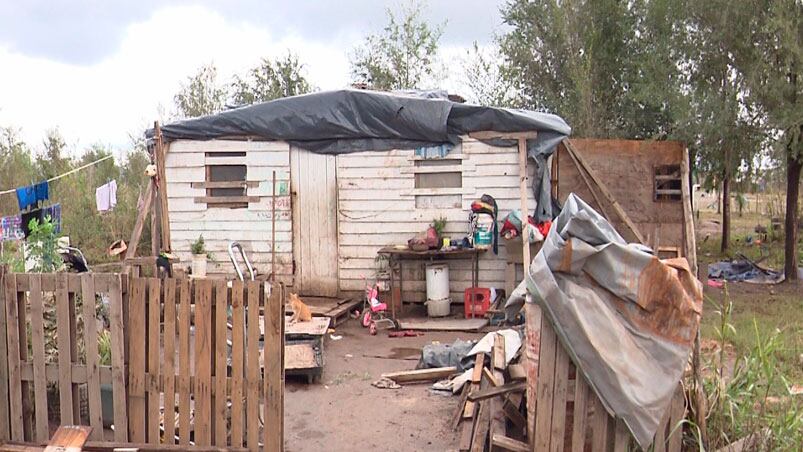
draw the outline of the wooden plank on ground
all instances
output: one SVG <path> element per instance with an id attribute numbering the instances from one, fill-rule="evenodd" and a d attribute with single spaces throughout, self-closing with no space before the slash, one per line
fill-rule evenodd
<path id="1" fill-rule="evenodd" d="M 556 340 L 556 354 L 555 363 L 552 421 L 550 447 L 551 451 L 562 452 L 564 449 L 564 443 L 566 423 L 566 412 L 568 375 L 570 359 L 560 340 Z"/>
<path id="2" fill-rule="evenodd" d="M 259 432 L 259 405 L 260 375 L 261 371 L 259 361 L 259 337 L 260 331 L 259 320 L 260 298 L 261 287 L 259 281 L 248 281 L 246 285 L 247 295 L 246 323 L 247 333 L 246 343 L 247 351 L 246 363 L 247 393 L 247 400 L 246 437 L 249 450 L 257 450 L 260 437 Z"/>
<path id="3" fill-rule="evenodd" d="M 456 430 L 462 417 L 463 412 L 465 405 L 467 402 L 467 398 L 470 388 L 470 384 L 464 384 L 464 385 L 461 391 L 460 402 L 458 403 L 458 407 L 453 418 L 452 423 L 452 429 Z"/>
<path id="4" fill-rule="evenodd" d="M 7 326 L 5 309 L 0 308 L 0 443 L 10 439 L 9 413 L 9 400 L 8 396 L 9 384 L 9 380 L 7 338 Z M 5 276 L 8 272 L 8 267 L 4 265 L 0 265 L 0 306 L 6 306 L 5 287 Z"/>
<path id="5" fill-rule="evenodd" d="M 434 331 L 464 331 L 469 332 L 478 331 L 488 324 L 488 319 L 481 318 L 469 319 L 431 319 L 424 318 L 420 319 L 411 319 L 400 321 L 400 329 L 405 330 Z"/>
<path id="6" fill-rule="evenodd" d="M 47 384 L 45 372 L 45 355 L 44 308 L 41 287 L 41 275 L 36 274 L 31 277 L 31 289 L 29 295 L 31 323 L 31 336 L 33 357 L 34 385 L 35 425 L 35 441 L 46 442 L 49 438 L 48 410 L 47 397 Z"/>
<path id="7" fill-rule="evenodd" d="M 572 452 L 583 452 L 585 449 L 586 431 L 587 425 L 588 401 L 589 389 L 584 376 L 583 376 L 579 368 L 576 371 L 574 391 L 574 400 L 571 445 Z"/>
<path id="8" fill-rule="evenodd" d="M 178 396 L 179 444 L 183 446 L 190 445 L 190 420 L 191 416 L 190 391 L 190 379 L 192 371 L 190 364 L 190 335 L 191 313 L 190 299 L 192 286 L 187 278 L 178 281 L 177 287 L 179 291 L 178 335 L 179 345 L 179 365 Z"/>
<path id="9" fill-rule="evenodd" d="M 492 446 L 491 450 L 500 450 L 498 449 L 507 450 L 513 452 L 530 452 L 529 444 L 508 437 L 498 433 L 491 436 L 491 442 Z"/>
<path id="10" fill-rule="evenodd" d="M 453 366 L 443 367 L 393 372 L 381 374 L 381 377 L 390 379 L 398 383 L 404 383 L 423 382 L 442 379 L 449 377 L 457 372 L 457 368 Z"/>
<path id="11" fill-rule="evenodd" d="M 526 380 L 526 372 L 525 368 L 523 364 L 510 364 L 508 367 L 508 373 L 511 381 L 522 381 Z"/>
<path id="12" fill-rule="evenodd" d="M 88 394 L 89 419 L 92 430 L 90 439 L 103 441 L 103 426 L 100 381 L 100 374 L 98 348 L 98 338 L 96 304 L 95 280 L 92 274 L 85 273 L 81 275 L 81 294 L 83 310 L 85 347 L 88 376 L 87 390 Z"/>
<path id="13" fill-rule="evenodd" d="M 122 291 L 122 282 L 119 274 L 110 278 L 109 299 L 110 324 L 111 336 L 111 346 L 112 382 L 114 406 L 114 441 L 119 442 L 128 442 L 128 426 L 127 397 L 125 376 L 126 344 L 125 340 L 123 314 L 124 310 Z"/>
<path id="14" fill-rule="evenodd" d="M 161 281 L 158 277 L 148 278 L 147 330 L 147 363 L 147 373 L 150 381 L 158 381 L 160 373 L 161 350 Z M 150 389 L 147 393 L 147 414 L 146 423 L 148 444 L 160 444 L 160 427 L 161 423 L 160 414 L 161 409 L 160 404 L 161 395 L 158 390 Z"/>
<path id="15" fill-rule="evenodd" d="M 520 411 L 520 406 L 522 398 L 522 394 L 509 394 L 505 399 L 503 406 L 504 415 L 511 423 L 523 432 L 526 432 L 527 421 Z"/>
<path id="16" fill-rule="evenodd" d="M 13 441 L 24 441 L 22 397 L 22 391 L 20 353 L 19 320 L 16 283 L 16 275 L 9 273 L 5 275 L 5 308 L 7 323 L 9 389 L 9 405 L 10 413 L 9 418 L 11 437 Z"/>
<path id="17" fill-rule="evenodd" d="M 146 302 L 147 280 L 143 278 L 132 278 L 130 286 L 129 309 L 129 318 L 128 327 L 130 332 L 129 339 L 130 354 L 129 371 L 129 436 L 132 442 L 146 443 L 146 410 L 145 387 L 146 357 Z"/>
<path id="18" fill-rule="evenodd" d="M 265 419 L 263 443 L 265 452 L 281 452 L 284 447 L 283 441 L 284 435 L 284 372 L 282 364 L 284 360 L 284 298 L 284 286 L 274 285 L 269 299 L 265 301 L 264 332 L 264 371 Z"/>
<path id="19" fill-rule="evenodd" d="M 541 351 L 537 384 L 536 418 L 534 444 L 534 451 L 548 451 L 550 446 L 550 436 L 553 418 L 552 413 L 553 406 L 554 374 L 557 343 L 556 335 L 548 319 L 544 316 L 541 326 Z"/>
<path id="20" fill-rule="evenodd" d="M 211 292 L 212 288 L 211 281 L 207 279 L 200 279 L 195 281 L 195 359 L 195 369 L 196 385 L 194 393 L 194 423 L 195 443 L 202 446 L 211 446 L 211 419 L 213 415 L 211 411 L 211 355 L 213 351 L 211 347 L 212 324 L 211 313 Z"/>
<path id="21" fill-rule="evenodd" d="M 484 452 L 487 438 L 488 438 L 490 417 L 490 402 L 486 400 L 478 403 L 478 409 L 474 424 L 474 432 L 471 441 L 471 452 Z"/>
<path id="22" fill-rule="evenodd" d="M 226 382 L 227 384 L 228 330 L 227 320 L 228 312 L 228 293 L 226 280 L 217 280 L 214 285 L 215 293 L 215 388 L 214 443 L 218 446 L 224 446 L 228 445 L 227 436 L 227 404 L 228 400 Z"/>
<path id="23" fill-rule="evenodd" d="M 72 368 L 71 338 L 70 331 L 70 315 L 69 300 L 66 273 L 57 274 L 56 287 L 56 321 L 58 332 L 57 339 L 59 374 L 59 392 L 61 425 L 70 425 L 74 424 L 72 380 L 71 372 Z"/>
<path id="24" fill-rule="evenodd" d="M 52 438 L 44 449 L 45 452 L 66 452 L 81 451 L 89 436 L 92 428 L 87 426 L 69 425 L 64 425 L 59 427 Z"/>
<path id="25" fill-rule="evenodd" d="M 494 343 L 491 356 L 491 368 L 493 368 L 493 384 L 503 387 L 505 382 L 503 371 L 506 365 L 505 338 L 500 334 L 494 335 Z M 502 398 L 494 397 L 489 400 L 490 419 L 489 432 L 488 434 L 490 438 L 495 434 L 506 434 L 504 408 L 503 410 L 504 401 Z M 522 391 L 526 390 L 526 382 L 513 383 L 520 384 Z"/>
<path id="26" fill-rule="evenodd" d="M 468 394 L 468 400 L 474 402 L 485 400 L 495 397 L 502 396 L 515 391 L 524 391 L 526 388 L 526 382 L 514 382 L 495 387 L 490 387 L 477 391 L 473 391 Z"/>
<path id="27" fill-rule="evenodd" d="M 244 284 L 240 281 L 232 281 L 232 296 L 232 359 L 231 418 L 231 447 L 242 447 L 244 430 L 243 415 L 243 387 L 245 342 L 244 315 L 244 301 L 243 294 Z"/>
<path id="28" fill-rule="evenodd" d="M 469 392 L 479 390 L 484 366 L 484 359 L 485 357 L 483 353 L 478 353 L 475 357 L 475 363 L 472 372 L 471 381 L 466 384 L 469 386 Z M 467 400 L 467 401 L 464 407 L 463 418 L 472 418 L 475 412 L 476 407 L 475 403 Z"/>
<path id="29" fill-rule="evenodd" d="M 175 385 L 175 359 L 176 351 L 175 347 L 176 335 L 176 279 L 170 278 L 164 280 L 163 284 L 164 298 L 164 339 L 163 345 L 164 367 L 163 376 L 164 380 L 164 440 L 166 444 L 171 445 L 175 444 L 176 428 L 175 398 L 176 394 Z"/>

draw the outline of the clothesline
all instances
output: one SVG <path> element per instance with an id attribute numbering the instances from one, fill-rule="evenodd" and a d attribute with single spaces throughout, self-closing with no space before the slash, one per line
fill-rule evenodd
<path id="1" fill-rule="evenodd" d="M 113 155 L 108 155 L 92 162 L 86 164 L 62 174 L 46 180 L 49 183 L 62 178 L 70 175 L 111 158 L 113 158 Z M 12 188 L 4 191 L 0 191 L 0 195 L 15 193 L 16 188 Z"/>

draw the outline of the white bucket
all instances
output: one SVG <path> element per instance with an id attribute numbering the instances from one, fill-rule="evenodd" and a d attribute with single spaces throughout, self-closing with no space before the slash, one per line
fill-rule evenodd
<path id="1" fill-rule="evenodd" d="M 205 277 L 207 270 L 207 255 L 203 254 L 197 255 L 193 254 L 191 257 L 191 275 L 198 277 Z"/>
<path id="2" fill-rule="evenodd" d="M 431 299 L 426 301 L 425 304 L 427 307 L 427 313 L 429 317 L 442 317 L 450 315 L 450 310 L 451 300 L 448 298 L 435 300 Z"/>
<path id="3" fill-rule="evenodd" d="M 448 299 L 450 295 L 449 286 L 449 269 L 447 264 L 443 263 L 434 263 L 426 265 L 425 275 L 426 279 L 426 296 L 427 300 L 437 300 Z"/>

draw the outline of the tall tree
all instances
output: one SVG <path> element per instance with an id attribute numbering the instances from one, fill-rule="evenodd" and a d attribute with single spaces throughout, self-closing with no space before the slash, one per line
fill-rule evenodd
<path id="1" fill-rule="evenodd" d="M 278 58 L 272 61 L 264 57 L 260 65 L 249 70 L 243 77 L 235 75 L 231 87 L 232 101 L 237 105 L 245 105 L 268 101 L 274 99 L 308 93 L 312 88 L 303 74 L 303 66 L 296 55 L 289 53 L 283 58 Z"/>
<path id="2" fill-rule="evenodd" d="M 186 81 L 181 84 L 179 92 L 174 97 L 174 101 L 180 117 L 186 118 L 190 118 L 213 114 L 221 111 L 224 105 L 227 94 L 225 88 L 219 85 L 217 79 L 217 70 L 214 64 L 210 63 L 201 67 L 195 75 L 188 77 Z"/>
<path id="3" fill-rule="evenodd" d="M 351 73 L 354 82 L 367 84 L 375 89 L 386 90 L 413 89 L 422 88 L 421 84 L 434 73 L 437 58 L 438 44 L 443 31 L 444 24 L 432 26 L 423 19 L 421 3 L 411 2 L 402 8 L 400 18 L 391 9 L 387 10 L 387 24 L 381 32 L 367 36 L 363 44 L 354 50 L 351 60 Z"/>
<path id="4" fill-rule="evenodd" d="M 472 101 L 480 105 L 510 107 L 515 105 L 514 97 L 515 93 L 509 78 L 503 76 L 502 58 L 497 47 L 481 48 L 475 40 L 471 49 L 467 51 L 463 66 L 464 82 L 469 90 Z"/>
<path id="5" fill-rule="evenodd" d="M 689 12 L 687 51 L 686 63 L 689 67 L 692 98 L 690 116 L 687 120 L 687 128 L 697 133 L 698 158 L 701 167 L 709 176 L 709 185 L 722 184 L 722 231 L 721 252 L 728 251 L 730 243 L 731 197 L 732 183 L 738 174 L 743 174 L 751 170 L 755 155 L 759 152 L 762 136 L 759 129 L 760 117 L 744 99 L 746 88 L 744 74 L 737 65 L 736 58 L 738 50 L 747 44 L 743 31 L 748 14 L 744 4 L 725 0 L 712 0 L 705 3 L 690 2 L 687 7 Z"/>
<path id="6" fill-rule="evenodd" d="M 801 174 L 803 170 L 803 73 L 803 2 L 796 0 L 754 0 L 747 3 L 745 10 L 745 26 L 738 30 L 748 35 L 747 44 L 738 49 L 738 64 L 746 74 L 747 98 L 762 110 L 765 126 L 769 129 L 781 163 L 786 165 L 786 194 L 784 268 L 786 280 L 797 280 L 799 219 Z"/>

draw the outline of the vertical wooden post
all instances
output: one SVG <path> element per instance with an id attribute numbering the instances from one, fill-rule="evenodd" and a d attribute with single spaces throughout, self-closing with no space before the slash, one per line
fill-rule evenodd
<path id="1" fill-rule="evenodd" d="M 525 347 L 527 383 L 527 435 L 530 445 L 534 445 L 534 437 L 536 410 L 536 384 L 538 373 L 540 350 L 540 334 L 542 314 L 540 307 L 533 303 L 531 296 L 527 291 L 525 298 Z M 520 195 L 522 218 L 522 225 L 523 267 L 525 280 L 528 274 L 531 261 L 529 242 L 529 226 L 527 202 L 527 153 L 526 138 L 520 137 L 518 141 L 520 184 Z"/>
<path id="2" fill-rule="evenodd" d="M 9 413 L 9 379 L 7 339 L 7 331 L 6 312 L 4 308 L 6 306 L 5 291 L 5 275 L 8 269 L 5 265 L 0 265 L 0 442 L 6 441 L 10 439 Z"/>
<path id="3" fill-rule="evenodd" d="M 274 284 L 271 291 L 270 297 L 265 299 L 264 332 L 264 401 L 265 415 L 263 444 L 265 452 L 279 452 L 283 450 L 284 427 L 284 365 L 284 311 L 285 289 L 283 284 L 278 285 Z"/>
<path id="4" fill-rule="evenodd" d="M 159 203 L 159 218 L 161 237 L 161 249 L 165 251 L 170 251 L 171 247 L 167 191 L 166 168 L 165 170 L 166 154 L 169 146 L 164 143 L 162 133 L 159 122 L 155 120 L 154 125 L 154 160 L 157 167 L 157 187 Z"/>

